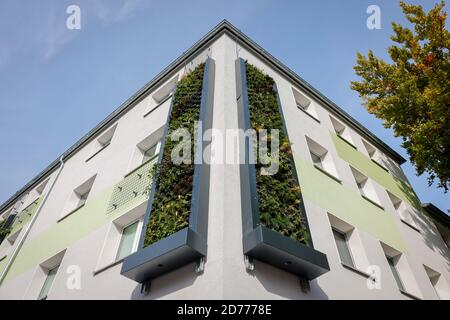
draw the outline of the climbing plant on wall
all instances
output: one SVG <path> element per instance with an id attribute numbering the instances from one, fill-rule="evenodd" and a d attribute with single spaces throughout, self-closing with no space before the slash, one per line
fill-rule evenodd
<path id="1" fill-rule="evenodd" d="M 193 176 L 194 174 L 194 134 L 195 122 L 199 120 L 203 77 L 205 65 L 201 64 L 192 71 L 187 74 L 179 81 L 173 99 L 168 129 L 161 162 L 159 165 L 153 167 L 151 175 L 156 178 L 156 190 L 153 199 L 151 213 L 146 232 L 144 246 L 148 246 L 189 226 L 189 221 L 191 206 Z M 192 137 L 191 142 L 191 164 L 173 164 L 171 157 L 172 150 L 180 141 L 173 141 L 170 137 L 172 132 L 181 128 L 186 128 Z"/>
<path id="2" fill-rule="evenodd" d="M 262 165 L 259 160 L 255 166 L 256 172 L 256 180 L 261 224 L 288 237 L 303 243 L 309 243 L 310 236 L 303 218 L 301 200 L 301 191 L 294 174 L 294 170 L 291 147 L 285 131 L 282 116 L 279 111 L 277 94 L 273 79 L 250 64 L 246 63 L 246 70 L 250 118 L 250 127 L 258 133 L 263 129 L 268 129 L 268 145 L 270 146 L 271 137 L 270 129 L 279 129 L 279 171 L 273 175 L 265 175 L 261 174 Z"/>

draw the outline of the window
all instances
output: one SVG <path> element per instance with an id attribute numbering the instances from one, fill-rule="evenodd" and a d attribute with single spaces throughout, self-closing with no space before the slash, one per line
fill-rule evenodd
<path id="1" fill-rule="evenodd" d="M 105 131 L 99 138 L 98 138 L 94 141 L 93 145 L 93 149 L 91 155 L 86 161 L 87 162 L 93 158 L 103 150 L 110 145 L 116 129 L 117 128 L 117 124 Z"/>
<path id="2" fill-rule="evenodd" d="M 341 263 L 345 267 L 365 276 L 367 276 L 366 271 L 368 266 L 370 265 L 361 240 L 358 230 L 351 225 L 337 217 L 329 213 L 328 214 L 328 218 L 330 223 L 331 229 Z"/>
<path id="3" fill-rule="evenodd" d="M 334 165 L 334 163 L 328 151 L 317 143 L 308 137 L 306 139 L 312 161 L 315 167 L 326 173 L 331 177 L 336 180 L 340 181 L 337 175 L 337 171 Z"/>
<path id="4" fill-rule="evenodd" d="M 149 100 L 149 105 L 146 110 L 144 117 L 148 116 L 151 113 L 164 105 L 168 104 L 173 93 L 176 87 L 178 81 L 179 75 L 177 75 L 172 78 L 155 92 L 151 96 Z"/>
<path id="5" fill-rule="evenodd" d="M 46 300 L 47 298 L 55 278 L 56 277 L 59 266 L 56 267 L 48 271 L 47 276 L 45 280 L 41 290 L 38 297 L 38 300 Z"/>
<path id="6" fill-rule="evenodd" d="M 377 195 L 373 184 L 371 180 L 366 176 L 357 170 L 352 167 L 351 166 L 351 170 L 355 180 L 357 186 L 362 197 L 369 201 L 375 205 L 381 208 L 380 201 Z"/>
<path id="7" fill-rule="evenodd" d="M 349 266 L 354 267 L 354 265 L 351 253 L 347 242 L 347 238 L 346 235 L 334 229 L 333 228 L 333 233 L 336 244 L 342 263 L 343 263 Z"/>
<path id="8" fill-rule="evenodd" d="M 144 139 L 137 143 L 132 153 L 126 172 L 126 176 L 137 168 L 153 159 L 155 159 L 160 152 L 162 136 L 163 136 L 165 127 L 161 125 L 161 127 L 154 131 Z"/>
<path id="9" fill-rule="evenodd" d="M 382 154 L 373 146 L 367 142 L 363 140 L 363 145 L 364 145 L 371 160 L 383 169 L 383 170 L 388 171 L 389 171 L 386 167 L 383 160 Z"/>
<path id="10" fill-rule="evenodd" d="M 69 198 L 64 208 L 62 217 L 58 221 L 58 222 L 64 219 L 85 205 L 88 199 L 90 193 L 92 189 L 96 176 L 95 175 L 76 188 L 72 193 Z"/>
<path id="11" fill-rule="evenodd" d="M 85 182 L 74 190 L 74 195 L 75 193 L 77 203 L 75 207 L 75 209 L 79 208 L 83 206 L 84 206 L 87 201 L 88 197 L 93 185 L 96 175 Z"/>
<path id="12" fill-rule="evenodd" d="M 143 222 L 147 203 L 144 202 L 139 205 L 110 223 L 94 272 L 94 275 L 101 273 L 121 263 L 123 258 L 135 252 L 138 248 L 140 238 L 143 226 Z"/>
<path id="13" fill-rule="evenodd" d="M 156 156 L 158 155 L 160 147 L 160 142 L 156 142 L 158 143 L 154 144 L 143 152 L 143 156 L 142 163 L 144 163 L 152 159 Z"/>
<path id="14" fill-rule="evenodd" d="M 413 299 L 419 299 L 422 295 L 417 283 L 412 272 L 408 262 L 406 256 L 399 251 L 388 245 L 382 242 L 381 241 L 381 246 L 387 261 L 387 267 L 386 271 L 389 271 L 392 275 L 395 285 L 403 295 Z"/>
<path id="15" fill-rule="evenodd" d="M 307 98 L 304 94 L 301 93 L 297 90 L 293 88 L 292 89 L 295 101 L 297 108 L 298 108 L 303 111 L 314 119 L 318 121 L 319 121 L 317 113 L 311 100 Z"/>
<path id="16" fill-rule="evenodd" d="M 172 78 L 158 90 L 152 95 L 152 97 L 156 103 L 160 103 L 171 95 L 175 89 L 178 81 L 178 75 L 176 75 L 176 76 Z"/>
<path id="17" fill-rule="evenodd" d="M 402 281 L 400 277 L 400 275 L 396 267 L 396 263 L 394 257 L 392 257 L 386 256 L 386 257 L 392 273 L 399 289 L 405 291 L 405 288 Z"/>
<path id="18" fill-rule="evenodd" d="M 312 152 L 310 152 L 313 163 L 315 165 L 323 169 L 322 161 L 321 157 Z"/>
<path id="19" fill-rule="evenodd" d="M 349 129 L 340 122 L 334 118 L 332 117 L 330 117 L 333 127 L 337 135 L 352 146 L 354 147 L 353 142 Z"/>
<path id="20" fill-rule="evenodd" d="M 402 222 L 403 222 L 410 227 L 417 231 L 421 231 L 418 228 L 417 224 L 415 222 L 412 214 L 406 203 L 391 193 L 391 192 L 387 191 L 387 193 L 392 203 L 394 208 L 399 216 Z"/>
<path id="21" fill-rule="evenodd" d="M 139 234 L 138 230 L 140 230 L 141 224 L 141 220 L 138 220 L 124 228 L 123 228 L 120 242 L 119 247 L 117 252 L 116 261 L 121 260 L 137 250 L 139 239 Z"/>
<path id="22" fill-rule="evenodd" d="M 424 265 L 424 268 L 432 286 L 438 298 L 442 300 L 449 300 L 450 298 L 450 290 L 446 281 L 439 272 L 436 271 Z"/>
<path id="23" fill-rule="evenodd" d="M 80 195 L 79 196 L 79 201 L 77 207 L 85 206 L 83 205 L 86 203 L 90 190 L 89 190 L 84 193 Z"/>

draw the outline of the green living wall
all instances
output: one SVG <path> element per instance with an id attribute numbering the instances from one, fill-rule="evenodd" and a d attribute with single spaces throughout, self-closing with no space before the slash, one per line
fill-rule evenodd
<path id="1" fill-rule="evenodd" d="M 260 220 L 262 225 L 300 242 L 308 244 L 310 239 L 302 211 L 302 202 L 301 190 L 295 177 L 291 146 L 284 129 L 284 125 L 278 104 L 278 98 L 273 79 L 250 64 L 246 63 L 246 70 L 250 118 L 250 127 L 258 132 L 262 129 L 268 129 L 268 146 L 270 146 L 271 137 L 270 129 L 278 129 L 280 142 L 279 159 L 279 171 L 274 175 L 265 175 L 261 174 L 262 165 L 259 160 L 255 166 L 256 172 L 256 180 L 259 205 Z"/>
<path id="2" fill-rule="evenodd" d="M 147 227 L 144 246 L 148 246 L 189 226 L 189 220 L 191 208 L 192 188 L 194 169 L 194 130 L 195 122 L 199 120 L 200 114 L 200 107 L 203 79 L 205 64 L 201 64 L 192 71 L 185 75 L 179 82 L 173 98 L 172 107 L 161 163 L 153 167 L 151 175 L 156 177 L 156 190 L 153 199 L 150 217 Z M 172 162 L 171 157 L 172 150 L 180 141 L 172 141 L 170 137 L 172 132 L 180 128 L 187 128 L 192 138 L 191 141 L 191 164 L 183 164 L 177 165 Z"/>

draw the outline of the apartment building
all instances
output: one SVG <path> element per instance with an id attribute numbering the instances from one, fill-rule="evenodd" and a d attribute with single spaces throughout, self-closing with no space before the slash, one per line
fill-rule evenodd
<path id="1" fill-rule="evenodd" d="M 401 169 L 403 158 L 331 101 L 228 22 L 223 21 L 51 164 L 0 207 L 3 235 L 0 247 L 0 299 L 365 299 L 450 299 L 450 217 L 431 204 L 422 205 Z M 201 119 L 202 127 L 194 133 L 194 148 L 208 160 L 229 150 L 217 141 L 229 131 L 257 128 L 259 124 L 276 123 L 281 131 L 280 164 L 283 179 L 265 178 L 250 160 L 251 139 L 239 137 L 236 143 L 244 161 L 205 161 L 172 170 L 165 156 L 173 146 L 168 137 L 176 123 Z M 200 139 L 209 129 L 214 129 L 219 136 Z"/>

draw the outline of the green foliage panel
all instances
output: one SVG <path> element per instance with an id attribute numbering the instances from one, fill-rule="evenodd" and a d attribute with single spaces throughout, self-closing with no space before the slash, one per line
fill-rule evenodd
<path id="1" fill-rule="evenodd" d="M 255 67 L 247 63 L 246 66 L 251 128 L 258 132 L 263 129 L 268 129 L 268 145 L 270 146 L 271 135 L 269 130 L 274 129 L 279 129 L 280 148 L 279 153 L 279 171 L 274 175 L 265 175 L 261 174 L 262 164 L 256 164 L 256 171 L 257 189 L 259 200 L 259 210 L 261 223 L 265 226 L 284 235 L 300 242 L 309 243 L 310 236 L 303 218 L 301 202 L 302 197 L 300 188 L 295 178 L 290 141 L 285 133 L 282 117 L 279 111 L 277 94 L 274 85 L 274 80 L 260 71 Z"/>
<path id="2" fill-rule="evenodd" d="M 192 138 L 194 137 L 195 122 L 199 120 L 200 114 L 200 107 L 203 77 L 205 65 L 201 64 L 192 71 L 183 77 L 178 84 L 173 99 L 173 104 L 170 116 L 169 126 L 167 134 L 161 163 L 150 172 L 153 177 L 157 172 L 156 185 L 156 191 L 153 200 L 151 213 L 145 236 L 145 242 L 144 247 L 150 245 L 181 230 L 189 225 L 189 220 L 191 208 L 192 188 L 194 169 L 193 159 L 194 139 L 191 139 L 191 164 L 183 164 L 177 165 L 172 162 L 171 157 L 172 150 L 181 142 L 173 141 L 170 137 L 172 132 L 183 127 L 188 130 Z"/>

